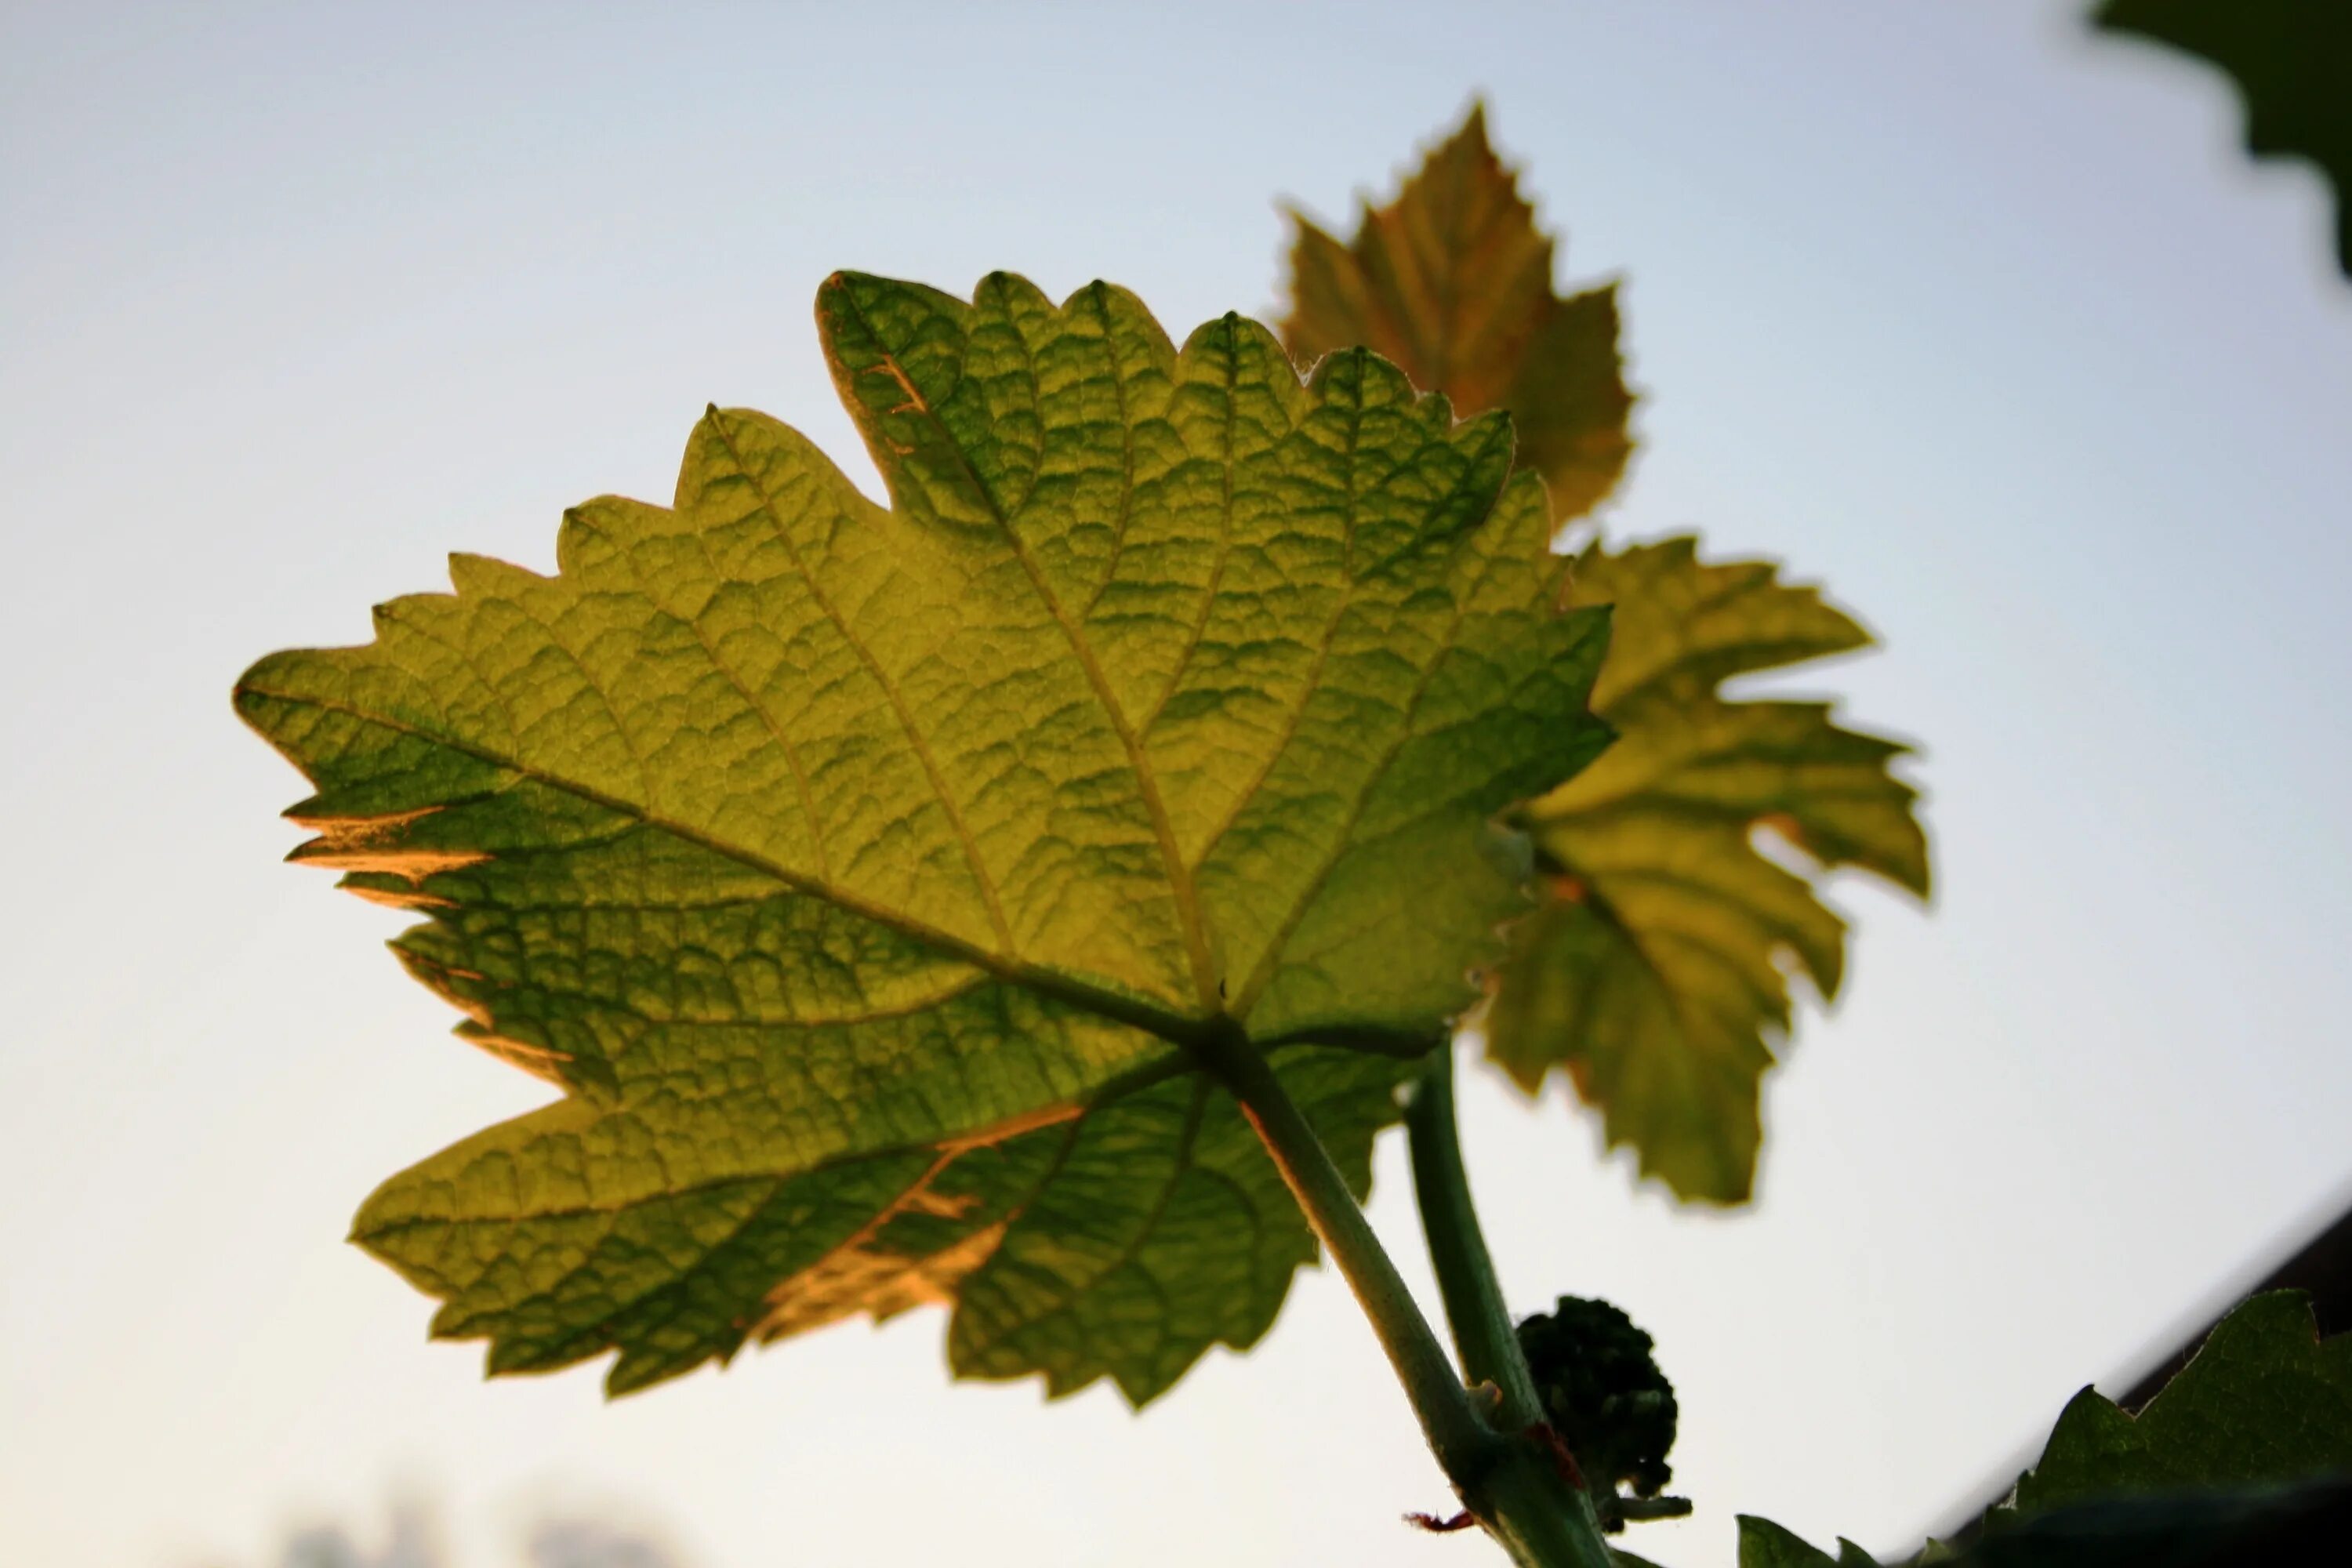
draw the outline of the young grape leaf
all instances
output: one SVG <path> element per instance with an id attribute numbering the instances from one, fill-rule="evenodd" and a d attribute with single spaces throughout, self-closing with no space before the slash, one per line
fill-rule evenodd
<path id="1" fill-rule="evenodd" d="M 2036 1466 L 2021 1478 L 2011 1500 L 1986 1515 L 1979 1537 L 1961 1551 L 1932 1544 L 1914 1561 L 1981 1568 L 2206 1568 L 2242 1563 L 2318 1561 L 2316 1547 L 2339 1548 L 2352 1524 L 2352 1335 L 2320 1340 L 2306 1295 L 2291 1289 L 2253 1296 L 2225 1318 L 2183 1369 L 2134 1417 L 2086 1387 L 2063 1410 Z M 1742 1568 L 1817 1568 L 1832 1560 L 1778 1525 L 1741 1517 Z M 1849 1545 L 1858 1564 L 1872 1562 Z"/>
<path id="2" fill-rule="evenodd" d="M 489 1338 L 492 1372 L 543 1371 L 618 1348 L 608 1385 L 624 1392 L 845 1314 L 951 1301 L 950 1361 L 972 1376 L 1044 1375 L 1055 1394 L 1107 1375 L 1140 1405 L 1218 1342 L 1245 1347 L 1263 1331 L 1314 1241 L 1235 1106 L 1197 1068 L 1202 1047 L 1255 1042 L 1360 1186 L 1397 1077 L 1473 999 L 1499 922 L 1528 907 L 1526 845 L 1493 819 L 1575 773 L 1607 734 L 1586 710 L 1608 616 L 1565 611 L 1540 484 L 1511 478 L 1508 420 L 1466 420 L 1369 352 L 1331 355 L 1305 384 L 1265 328 L 1228 315 L 1176 349 L 1131 295 L 1097 283 L 1057 307 L 1022 279 L 992 275 L 969 304 L 924 287 L 845 273 L 820 290 L 818 321 L 835 379 L 884 476 L 892 505 L 870 502 L 799 434 L 756 414 L 712 409 L 693 433 L 672 508 L 607 497 L 566 514 L 554 577 L 474 556 L 452 559 L 455 591 L 381 605 L 373 644 L 265 658 L 238 684 L 236 707 L 317 788 L 289 814 L 318 833 L 293 858 L 343 869 L 352 889 L 428 917 L 394 944 L 412 972 L 470 1016 L 460 1034 L 562 1086 L 566 1096 L 395 1175 L 362 1208 L 355 1237 L 443 1303 L 436 1335 Z"/>
<path id="3" fill-rule="evenodd" d="M 2341 269 L 2352 276 L 2352 6 L 2325 0 L 2108 0 L 2095 17 L 2100 28 L 2146 38 L 2205 60 L 2231 77 L 2245 104 L 2247 148 L 2257 156 L 2298 156 L 2309 159 L 2333 185 L 2336 198 L 2336 241 Z"/>
<path id="4" fill-rule="evenodd" d="M 1826 999 L 1842 983 L 1844 922 L 1819 900 L 1810 879 L 1758 852 L 1753 836 L 1767 828 L 1823 867 L 1859 866 L 1923 896 L 1929 881 L 1925 837 L 1911 808 L 1916 792 L 1887 770 L 1905 746 L 1836 725 L 1827 703 L 1723 699 L 1722 680 L 1867 646 L 1867 633 L 1811 589 L 1782 584 L 1769 563 L 1705 563 L 1689 538 L 1612 551 L 1595 543 L 1577 559 L 1570 598 L 1575 605 L 1615 605 L 1614 640 L 1593 701 L 1620 739 L 1594 766 L 1520 813 L 1553 895 L 1539 913 L 1514 929 L 1513 953 L 1484 1018 L 1489 1054 L 1532 1093 L 1556 1067 L 1603 1113 L 1607 1140 L 1634 1145 L 1643 1168 L 1684 1197 L 1734 1204 L 1748 1196 L 1759 1138 L 1759 1080 L 1773 1058 L 1766 1038 L 1789 1028 L 1790 997 L 1780 956 L 1791 952 Z"/>
<path id="5" fill-rule="evenodd" d="M 2219 1323 L 2194 1356 L 2135 1417 L 2086 1386 L 2064 1408 L 2036 1466 L 2019 1479 L 2012 1509 L 2024 1516 L 2089 1498 L 2191 1489 L 2294 1482 L 2330 1473 L 2352 1474 L 2352 1334 L 2320 1340 L 2306 1295 L 2282 1289 L 2250 1298 Z"/>
<path id="6" fill-rule="evenodd" d="M 1617 605 L 1618 626 L 1600 701 L 1624 737 L 1598 768 L 1527 814 L 1549 871 L 1547 910 L 1520 929 L 1486 1024 L 1490 1053 L 1532 1092 L 1557 1066 L 1604 1112 L 1607 1140 L 1636 1146 L 1643 1169 L 1686 1199 L 1738 1204 L 1750 1194 L 1759 1139 L 1758 1082 L 1790 1016 L 1780 955 L 1793 952 L 1825 998 L 1835 995 L 1843 965 L 1844 927 L 1799 877 L 1755 853 L 1752 832 L 1771 825 L 1826 866 L 1860 865 L 1924 896 L 1928 863 L 1910 788 L 1885 772 L 1903 746 L 1837 727 L 1821 704 L 1724 701 L 1715 689 L 1725 678 L 1866 646 L 1866 633 L 1807 591 L 1779 585 L 1767 563 L 1703 564 L 1687 540 L 1618 552 L 1589 549 L 1573 579 L 1577 603 Z M 1367 211 L 1348 246 L 1299 217 L 1286 340 L 1301 359 L 1366 342 L 1467 411 L 1507 407 L 1522 430 L 1521 460 L 1545 476 L 1559 522 L 1589 511 L 1616 482 L 1629 450 L 1613 288 L 1561 299 L 1551 291 L 1552 245 L 1489 143 L 1478 109 L 1430 154 L 1390 205 Z"/>
<path id="7" fill-rule="evenodd" d="M 1874 1560 L 1853 1542 L 1841 1539 L 1839 1554 L 1833 1558 L 1773 1522 L 1754 1516 L 1739 1515 L 1738 1568 L 1879 1568 Z"/>
<path id="8" fill-rule="evenodd" d="M 1622 378 L 1614 284 L 1561 298 L 1552 284 L 1554 246 L 1487 140 L 1482 105 L 1474 105 L 1463 125 L 1431 152 L 1388 206 L 1364 205 L 1355 238 L 1345 245 L 1294 209 L 1290 316 L 1281 326 L 1285 342 L 1304 364 L 1347 347 L 1367 345 L 1403 368 L 1417 386 L 1446 393 L 1465 414 L 1507 407 L 1517 420 L 1519 463 L 1543 475 L 1558 522 L 1581 516 L 1604 500 L 1619 480 L 1633 448 L 1626 426 L 1633 399 Z"/>
<path id="9" fill-rule="evenodd" d="M 2074 1503 L 2042 1514 L 1958 1549 L 1935 1542 L 1903 1561 L 1903 1568 L 2242 1568 L 2248 1564 L 2319 1563 L 2339 1555 L 2352 1528 L 2352 1482 L 2338 1480 L 2295 1485 L 2192 1490 Z M 1880 1568 L 1877 1561 L 1847 1541 L 1835 1560 L 1769 1521 L 1740 1516 L 1740 1568 Z"/>

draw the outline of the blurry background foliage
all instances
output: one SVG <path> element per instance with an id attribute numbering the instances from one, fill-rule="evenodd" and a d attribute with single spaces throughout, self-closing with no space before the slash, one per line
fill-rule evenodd
<path id="1" fill-rule="evenodd" d="M 2339 267 L 2352 276 L 2352 6 L 2336 0 L 2105 0 L 2095 15 L 2100 28 L 2157 43 L 2208 62 L 2229 76 L 2243 101 L 2245 144 L 2256 156 L 2307 159 L 2336 193 L 2336 242 Z"/>
<path id="2" fill-rule="evenodd" d="M 412 1498 L 392 1503 L 382 1535 L 340 1523 L 318 1523 L 291 1531 L 266 1568 L 457 1568 L 457 1559 L 448 1552 L 436 1510 Z M 687 1563 L 652 1538 L 625 1526 L 592 1518 L 564 1515 L 546 1518 L 530 1527 L 516 1563 L 518 1568 L 687 1568 Z"/>
<path id="3" fill-rule="evenodd" d="M 1513 931 L 1514 949 L 1480 1020 L 1490 1056 L 1531 1094 L 1557 1069 L 1602 1114 L 1608 1144 L 1633 1146 L 1642 1169 L 1685 1199 L 1738 1205 L 1751 1196 L 1760 1137 L 1759 1085 L 1791 1023 L 1791 963 L 1830 1001 L 1843 977 L 1846 923 L 1819 895 L 1822 871 L 1853 866 L 1924 899 L 1929 888 L 1928 854 L 1911 785 L 1892 770 L 1905 744 L 1839 726 L 1828 702 L 1726 698 L 1725 681 L 1864 648 L 1873 639 L 1858 622 L 1764 561 L 1707 562 L 1692 537 L 1611 548 L 1594 529 L 1576 556 L 1567 604 L 1614 605 L 1611 647 L 1592 700 L 1618 736 L 1595 764 L 1514 815 L 1536 842 L 1546 901 Z M 1386 205 L 1364 205 L 1354 237 L 1344 243 L 1297 212 L 1283 336 L 1302 367 L 1350 344 L 1369 344 L 1468 416 L 1500 406 L 1513 414 L 1519 464 L 1544 476 L 1557 527 L 1569 530 L 1611 496 L 1633 449 L 1613 282 L 1561 296 L 1555 290 L 1555 245 L 1489 142 L 1482 104 L 1433 148 Z"/>

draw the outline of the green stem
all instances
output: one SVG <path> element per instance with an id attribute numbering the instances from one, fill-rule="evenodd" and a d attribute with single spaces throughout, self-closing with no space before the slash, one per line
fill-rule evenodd
<path id="1" fill-rule="evenodd" d="M 1520 1568 L 1616 1568 L 1584 1493 L 1562 1476 L 1548 1445 L 1531 1440 L 1514 1424 L 1498 1432 L 1481 1414 L 1323 1144 L 1256 1047 L 1236 1026 L 1195 1047 L 1199 1059 L 1234 1095 L 1314 1228 L 1357 1296 L 1419 1419 L 1427 1443 L 1461 1500 Z M 1465 1232 L 1500 1309 L 1455 1149 L 1453 1161 Z M 1445 1142 L 1453 1147 L 1449 1044 L 1438 1053 L 1448 1058 Z M 1521 1361 L 1519 1380 L 1532 1402 L 1532 1384 Z M 1450 1316 L 1457 1285 L 1444 1284 Z"/>
<path id="2" fill-rule="evenodd" d="M 1533 1442 L 1515 1443 L 1509 1463 L 1498 1468 L 1485 1485 L 1479 1513 L 1483 1523 L 1521 1568 L 1622 1568 L 1604 1539 L 1588 1495 L 1560 1474 L 1549 1451 Z"/>
<path id="3" fill-rule="evenodd" d="M 1235 1029 L 1197 1050 L 1211 1070 L 1237 1100 L 1306 1215 L 1362 1306 L 1440 1464 L 1459 1490 L 1493 1468 L 1498 1438 L 1481 1419 L 1465 1387 L 1320 1140 L 1256 1047 Z"/>
<path id="4" fill-rule="evenodd" d="M 1525 1434 L 1548 1419 L 1499 1285 L 1471 1194 L 1460 1147 L 1455 1109 L 1454 1046 L 1450 1041 L 1433 1053 L 1407 1094 L 1405 1118 L 1418 1207 L 1450 1327 L 1468 1377 L 1493 1384 L 1499 1394 L 1494 1423 L 1506 1434 Z M 1612 1563 L 1591 1496 L 1561 1476 L 1549 1448 L 1522 1439 L 1511 1465 L 1488 1483 L 1494 1501 L 1489 1528 L 1519 1562 L 1602 1568 Z"/>
<path id="5" fill-rule="evenodd" d="M 1519 1431 L 1546 1419 L 1542 1405 L 1503 1298 L 1469 1191 L 1456 1129 L 1454 1087 L 1454 1054 L 1451 1043 L 1435 1052 L 1409 1092 L 1405 1116 L 1417 1204 L 1447 1316 L 1467 1377 L 1494 1384 L 1502 1395 L 1496 1423 L 1507 1431 Z"/>

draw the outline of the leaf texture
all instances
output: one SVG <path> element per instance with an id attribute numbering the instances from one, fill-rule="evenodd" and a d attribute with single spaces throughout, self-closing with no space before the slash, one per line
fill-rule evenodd
<path id="1" fill-rule="evenodd" d="M 2331 1475 L 2352 1476 L 2352 1334 L 2320 1340 L 2307 1295 L 2283 1289 L 2252 1297 L 2219 1323 L 2195 1355 L 2137 1415 L 2129 1415 L 2087 1386 L 2063 1410 L 2036 1466 L 2019 1479 L 2013 1512 L 2021 1517 L 2095 1498 L 2200 1489 L 2298 1482 Z"/>
<path id="2" fill-rule="evenodd" d="M 1753 1516 L 1738 1515 L 1738 1568 L 1876 1568 L 1875 1561 L 1853 1542 L 1841 1539 L 1839 1554 L 1834 1558 L 1771 1521 Z"/>
<path id="3" fill-rule="evenodd" d="M 1020 278 L 992 274 L 969 303 L 924 287 L 844 273 L 819 292 L 818 322 L 835 381 L 884 476 L 891 505 L 870 502 L 797 432 L 751 412 L 711 410 L 693 433 L 670 507 L 605 497 L 566 514 L 553 577 L 473 556 L 452 559 L 454 592 L 385 604 L 369 646 L 273 655 L 239 682 L 238 710 L 312 779 L 299 859 L 341 868 L 352 889 L 427 917 L 394 944 L 410 971 L 467 1014 L 461 1035 L 562 1087 L 564 1099 L 466 1141 L 388 1182 L 362 1209 L 355 1237 L 442 1302 L 436 1334 L 490 1340 L 493 1372 L 544 1371 L 617 1348 L 608 1386 L 624 1392 L 847 1314 L 951 1302 L 950 1361 L 972 1376 L 1042 1375 L 1055 1394 L 1108 1376 L 1139 1405 L 1168 1387 L 1212 1342 L 1247 1346 L 1267 1325 L 1313 1238 L 1231 1100 L 1195 1070 L 1194 1047 L 1241 1033 L 1262 1047 L 1360 1186 L 1397 1076 L 1471 1001 L 1502 921 L 1526 909 L 1527 849 L 1495 816 L 1573 773 L 1606 735 L 1586 710 L 1607 615 L 1563 612 L 1540 485 L 1511 479 L 1507 421 L 1465 421 L 1370 353 L 1335 354 L 1304 384 L 1271 333 L 1230 315 L 1175 348 L 1131 295 L 1097 283 L 1056 305 Z"/>
<path id="4" fill-rule="evenodd" d="M 1857 865 L 1924 895 L 1928 864 L 1909 788 L 1885 771 L 1902 746 L 1837 727 L 1822 704 L 1725 701 L 1716 689 L 1726 678 L 1860 647 L 1869 639 L 1854 623 L 1804 591 L 1780 587 L 1765 563 L 1702 564 L 1688 540 L 1613 552 L 1595 546 L 1578 563 L 1575 601 L 1615 605 L 1619 621 L 1602 687 L 1602 715 L 1624 733 L 1597 768 L 1525 815 L 1544 858 L 1549 897 L 1542 915 L 1522 925 L 1486 1022 L 1490 1053 L 1532 1092 L 1556 1066 L 1604 1113 L 1608 1142 L 1634 1145 L 1643 1168 L 1685 1199 L 1737 1204 L 1750 1195 L 1759 1139 L 1759 1080 L 1790 1018 L 1783 955 L 1794 955 L 1826 998 L 1838 990 L 1844 924 L 1812 895 L 1811 880 L 1755 852 L 1751 835 L 1771 825 L 1825 866 Z M 1521 432 L 1519 461 L 1545 477 L 1557 522 L 1580 517 L 1611 493 L 1631 452 L 1613 286 L 1562 299 L 1552 292 L 1553 246 L 1489 142 L 1478 107 L 1430 153 L 1390 205 L 1367 209 L 1347 245 L 1299 216 L 1285 341 L 1303 362 L 1353 343 L 1368 343 L 1466 411 L 1507 408 Z"/>
<path id="5" fill-rule="evenodd" d="M 2235 1568 L 2239 1565 L 2334 1561 L 2352 1526 L 2352 1336 L 2319 1339 L 2307 1295 L 2277 1290 L 2251 1298 L 2218 1324 L 2196 1355 L 2135 1417 L 2087 1387 L 2065 1406 L 2035 1468 L 2021 1478 L 2011 1502 L 1989 1511 L 1965 1548 L 1931 1542 L 1908 1563 L 1969 1568 Z M 1834 1561 L 1776 1523 L 1743 1515 L 1739 1520 L 1741 1568 L 1822 1568 Z M 1838 1567 L 1869 1568 L 1874 1559 L 1843 1542 Z"/>
<path id="6" fill-rule="evenodd" d="M 1521 812 L 1551 894 L 1541 912 L 1515 928 L 1514 951 L 1484 1020 L 1489 1054 L 1531 1093 L 1556 1067 L 1603 1113 L 1607 1141 L 1633 1146 L 1643 1170 L 1686 1198 L 1734 1204 L 1749 1196 L 1759 1139 L 1759 1082 L 1791 1018 L 1785 960 L 1792 956 L 1824 998 L 1835 997 L 1843 977 L 1844 922 L 1819 900 L 1811 874 L 1759 851 L 1754 836 L 1766 829 L 1821 867 L 1857 866 L 1924 897 L 1930 878 L 1924 835 L 1912 811 L 1915 791 L 1888 770 L 1903 745 L 1838 726 L 1827 703 L 1723 698 L 1722 681 L 1867 646 L 1867 633 L 1811 589 L 1783 584 L 1769 562 L 1705 563 L 1689 537 L 1611 551 L 1596 543 L 1577 558 L 1570 602 L 1615 605 L 1615 637 L 1593 703 L 1620 737 L 1598 763 Z"/>
<path id="7" fill-rule="evenodd" d="M 1462 127 L 1434 148 L 1386 206 L 1364 205 L 1354 239 L 1344 244 L 1297 212 L 1291 258 L 1292 311 L 1282 326 L 1285 342 L 1304 364 L 1347 347 L 1366 345 L 1397 363 L 1422 387 L 1444 393 L 1465 413 L 1507 407 L 1517 424 L 1517 462 L 1543 475 L 1557 521 L 1563 523 L 1591 510 L 1613 490 L 1633 451 L 1627 426 L 1633 397 L 1623 383 L 1618 347 L 1619 320 L 1613 283 L 1563 298 L 1553 290 L 1554 241 L 1536 225 L 1534 212 L 1488 142 L 1482 106 L 1474 106 Z"/>
<path id="8" fill-rule="evenodd" d="M 2336 199 L 2336 239 L 2339 267 L 2352 276 L 2352 9 L 2335 0 L 2106 0 L 2095 15 L 2101 28 L 2145 38 L 2203 59 L 2231 76 L 2245 104 L 2247 146 L 2255 155 L 2300 157 L 2310 160 L 2333 186 Z"/>

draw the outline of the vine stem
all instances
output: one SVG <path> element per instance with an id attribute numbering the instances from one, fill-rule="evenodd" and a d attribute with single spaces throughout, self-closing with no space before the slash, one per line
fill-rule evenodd
<path id="1" fill-rule="evenodd" d="M 1471 1196 L 1459 1142 L 1454 1101 L 1453 1049 L 1450 1044 L 1433 1054 L 1407 1095 L 1405 1119 L 1416 1200 L 1447 1317 L 1468 1379 L 1491 1383 L 1501 1394 L 1496 1423 L 1507 1430 L 1521 1430 L 1546 1420 L 1544 1409 L 1501 1291 Z"/>
<path id="2" fill-rule="evenodd" d="M 1319 1138 L 1257 1048 L 1236 1029 L 1220 1036 L 1200 1052 L 1210 1069 L 1234 1096 L 1307 1216 L 1357 1297 L 1415 1413 L 1430 1447 L 1457 1489 L 1493 1468 L 1498 1436 L 1479 1415 L 1469 1393 Z"/>
<path id="3" fill-rule="evenodd" d="M 1234 1097 L 1365 1312 L 1421 1426 L 1425 1440 L 1465 1507 L 1522 1568 L 1615 1568 L 1582 1490 L 1562 1477 L 1548 1447 L 1523 1436 L 1520 1422 L 1498 1430 L 1485 1415 L 1415 1301 L 1321 1141 L 1255 1044 L 1235 1025 L 1193 1047 L 1202 1063 Z M 1482 1263 L 1486 1254 L 1467 1199 L 1457 1147 L 1453 1159 L 1471 1247 Z M 1446 1282 L 1447 1272 L 1463 1266 L 1458 1257 L 1439 1265 L 1450 1317 L 1459 1284 Z M 1448 1142 L 1453 1142 L 1450 1094 L 1445 1122 Z M 1450 1091 L 1450 1044 L 1434 1054 L 1446 1059 Z M 1522 1381 L 1532 1399 L 1532 1384 L 1521 1363 Z"/>
<path id="4" fill-rule="evenodd" d="M 1475 1206 L 1460 1147 L 1454 1097 L 1454 1047 L 1451 1040 L 1433 1052 L 1407 1093 L 1405 1119 L 1416 1201 L 1448 1321 L 1467 1376 L 1496 1389 L 1496 1424 L 1507 1434 L 1530 1434 L 1549 1420 L 1500 1288 Z M 1538 1525 L 1545 1536 L 1533 1561 L 1575 1563 L 1581 1568 L 1598 1568 L 1616 1561 L 1605 1543 L 1591 1498 L 1548 1466 L 1538 1474 L 1522 1474 L 1507 1484 L 1528 1490 L 1527 1507 L 1499 1510 L 1507 1522 Z M 1517 1552 L 1520 1546 L 1506 1537 L 1505 1543 Z"/>

